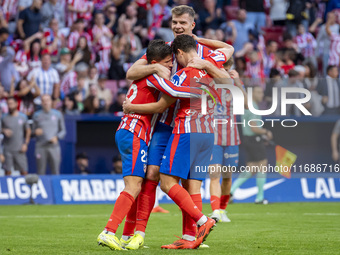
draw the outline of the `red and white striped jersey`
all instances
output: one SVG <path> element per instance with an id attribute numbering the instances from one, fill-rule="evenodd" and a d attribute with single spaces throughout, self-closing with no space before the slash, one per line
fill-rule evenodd
<path id="1" fill-rule="evenodd" d="M 174 127 L 175 123 L 176 114 L 174 114 L 178 111 L 178 107 L 179 103 L 178 101 L 172 105 L 165 111 L 160 115 L 160 117 L 159 121 L 163 123 L 172 127 Z M 197 52 L 200 58 L 207 58 L 212 51 L 211 49 L 198 43 L 197 44 Z M 173 56 L 173 66 L 171 74 L 172 76 L 176 74 L 179 70 L 183 68 L 183 67 L 178 64 L 176 59 L 174 55 Z M 146 60 L 146 54 L 144 54 L 141 58 Z M 172 42 L 167 42 L 168 45 L 171 45 Z"/>
<path id="2" fill-rule="evenodd" d="M 259 85 L 263 88 L 265 88 L 265 79 L 264 68 L 262 60 L 259 60 L 254 63 L 252 63 L 249 61 L 246 62 L 246 70 L 244 74 L 246 78 L 249 78 L 246 83 L 249 86 Z"/>
<path id="3" fill-rule="evenodd" d="M 225 89 L 218 88 L 217 91 L 221 99 L 222 105 L 220 104 L 216 105 L 214 113 L 214 144 L 222 146 L 231 146 L 238 145 L 241 143 L 237 126 L 236 124 L 230 125 L 236 122 L 236 117 L 233 113 L 233 103 L 232 96 L 229 90 Z M 226 122 L 227 119 L 227 124 Z"/>
<path id="4" fill-rule="evenodd" d="M 46 46 L 47 46 L 51 45 L 54 41 L 56 37 L 55 34 L 52 29 L 48 28 L 44 30 L 44 38 L 46 38 Z M 53 56 L 59 55 L 58 54 L 59 49 L 61 49 L 61 40 L 58 41 L 58 46 L 57 50 L 49 53 Z M 58 35 L 58 37 L 61 38 L 63 37 L 63 32 L 62 34 L 59 30 Z"/>
<path id="5" fill-rule="evenodd" d="M 64 93 L 64 95 L 67 95 L 71 89 L 72 88 L 76 86 L 77 86 L 77 73 L 75 71 L 71 71 L 71 72 L 66 73 L 61 83 L 60 87 L 60 91 Z"/>
<path id="6" fill-rule="evenodd" d="M 93 40 L 97 37 L 95 36 L 100 36 L 100 38 L 97 42 L 96 45 L 92 45 L 96 48 L 96 51 L 98 51 L 106 49 L 111 49 L 111 41 L 109 37 L 104 34 L 112 33 L 111 31 L 107 26 L 103 25 L 102 27 L 98 27 L 97 25 L 94 25 L 91 32 L 92 40 Z"/>
<path id="7" fill-rule="evenodd" d="M 175 126 L 173 130 L 173 134 L 190 133 L 213 133 L 214 131 L 212 124 L 214 105 L 211 101 L 211 99 L 208 103 L 207 114 L 203 116 L 201 106 L 202 102 L 201 98 L 195 98 L 191 99 L 180 99 L 175 121 Z M 213 78 L 205 70 L 201 70 L 190 67 L 187 67 L 182 69 L 173 76 L 172 81 L 176 86 L 197 87 L 202 87 L 201 83 L 206 84 L 210 84 L 213 82 Z M 212 51 L 205 59 L 213 63 L 220 69 L 227 60 L 226 56 L 222 53 L 217 51 Z"/>
<path id="8" fill-rule="evenodd" d="M 31 54 L 30 52 L 26 53 L 25 52 L 24 50 L 19 50 L 16 55 L 14 61 L 20 63 L 24 63 L 28 65 L 29 69 L 29 71 L 36 69 L 41 67 L 41 60 L 39 56 L 33 56 L 31 59 Z"/>
<path id="9" fill-rule="evenodd" d="M 127 94 L 127 98 L 134 104 L 143 104 L 155 102 L 158 100 L 159 91 L 175 97 L 182 97 L 187 98 L 193 95 L 190 88 L 186 87 L 178 87 L 173 84 L 169 81 L 161 78 L 158 75 L 154 74 L 143 79 L 136 81 L 132 83 Z M 128 130 L 136 135 L 147 143 L 148 145 L 153 133 L 155 123 L 156 123 L 158 116 L 157 114 L 127 114 L 129 115 L 124 115 L 118 129 L 124 129 Z"/>
<path id="10" fill-rule="evenodd" d="M 315 55 L 315 49 L 317 45 L 317 43 L 315 39 L 311 33 L 303 33 L 305 34 L 297 35 L 295 38 L 295 42 L 300 50 L 302 55 L 307 58 L 308 57 L 316 56 Z"/>
<path id="11" fill-rule="evenodd" d="M 10 20 L 15 18 L 18 12 L 17 10 L 18 8 L 18 0 L 2 0 L 1 3 L 1 10 L 3 14 L 4 19 L 8 22 Z"/>
<path id="12" fill-rule="evenodd" d="M 72 26 L 74 22 L 78 19 L 84 19 L 85 21 L 89 21 L 92 17 L 92 16 L 91 12 L 79 13 L 68 11 L 67 20 L 67 26 L 70 27 Z M 88 11 L 91 7 L 92 9 L 93 4 L 91 1 L 85 0 L 68 0 L 68 5 L 70 5 L 74 8 L 78 10 L 87 9 Z"/>
<path id="13" fill-rule="evenodd" d="M 331 38 L 331 44 L 330 48 L 329 57 L 328 65 L 332 65 L 339 66 L 340 58 L 340 35 L 333 34 Z"/>
<path id="14" fill-rule="evenodd" d="M 80 33 L 78 31 L 74 31 L 72 32 L 71 32 L 68 38 L 68 47 L 70 50 L 74 50 L 76 48 L 79 38 L 82 36 L 86 37 L 89 48 L 91 45 L 91 36 L 87 33 L 86 32 Z"/>

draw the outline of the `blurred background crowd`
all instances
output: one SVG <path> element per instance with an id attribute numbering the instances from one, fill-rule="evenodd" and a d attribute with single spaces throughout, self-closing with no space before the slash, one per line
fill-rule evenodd
<path id="1" fill-rule="evenodd" d="M 131 81 L 126 80 L 126 72 L 130 66 L 144 54 L 149 41 L 158 38 L 168 41 L 174 40 L 171 28 L 171 7 L 184 4 L 191 6 L 197 11 L 195 34 L 206 38 L 224 41 L 233 45 L 235 49 L 234 66 L 246 86 L 261 85 L 265 96 L 261 107 L 269 109 L 273 100 L 272 88 L 293 87 L 306 88 L 311 91 L 312 99 L 305 105 L 314 116 L 340 114 L 340 85 L 338 81 L 340 60 L 340 36 L 339 32 L 340 0 L 195 0 L 18 0 L 1 0 L 0 19 L 0 107 L 2 115 L 11 112 L 6 100 L 13 97 L 17 102 L 17 109 L 29 119 L 33 118 L 34 113 L 44 108 L 42 95 L 50 95 L 51 103 L 45 97 L 45 106 L 67 115 L 92 114 L 112 114 L 122 116 L 122 104 Z M 288 115 L 300 116 L 301 112 L 292 108 Z M 35 121 L 42 121 L 37 117 Z"/>

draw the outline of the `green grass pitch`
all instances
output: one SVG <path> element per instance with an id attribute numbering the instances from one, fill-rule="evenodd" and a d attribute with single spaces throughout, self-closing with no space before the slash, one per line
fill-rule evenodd
<path id="1" fill-rule="evenodd" d="M 228 206 L 228 215 L 232 221 L 231 223 L 218 223 L 206 241 L 210 248 L 198 250 L 161 250 L 160 245 L 168 244 L 177 239 L 174 235 L 181 236 L 181 211 L 173 204 L 163 205 L 166 209 L 170 210 L 170 214 L 152 214 L 148 225 L 145 244 L 150 248 L 136 251 L 125 251 L 135 254 L 235 254 L 340 254 L 340 203 L 279 203 L 266 205 L 244 204 L 232 204 Z M 49 206 L 37 205 L 27 205 L 25 206 L 0 206 L 0 254 L 105 254 L 118 253 L 105 247 L 97 246 L 96 241 L 97 235 L 103 230 L 114 205 L 53 205 Z M 210 206 L 206 204 L 203 209 L 203 213 L 210 214 Z M 123 225 L 121 225 L 117 234 L 120 238 Z"/>

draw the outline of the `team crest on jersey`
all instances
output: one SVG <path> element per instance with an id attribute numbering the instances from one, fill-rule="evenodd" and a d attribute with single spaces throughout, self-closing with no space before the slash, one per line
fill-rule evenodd
<path id="1" fill-rule="evenodd" d="M 220 104 L 217 104 L 216 107 L 216 113 L 220 115 L 222 114 L 226 114 L 226 110 L 224 106 Z"/>
<path id="2" fill-rule="evenodd" d="M 185 109 L 185 114 L 189 116 L 195 115 L 197 112 L 196 110 L 188 109 L 186 111 Z"/>
<path id="3" fill-rule="evenodd" d="M 143 164 L 143 170 L 145 174 L 147 169 L 147 164 Z"/>
<path id="4" fill-rule="evenodd" d="M 172 77 L 171 82 L 176 86 L 180 86 L 187 77 L 186 73 L 184 72 L 179 76 L 176 74 Z"/>

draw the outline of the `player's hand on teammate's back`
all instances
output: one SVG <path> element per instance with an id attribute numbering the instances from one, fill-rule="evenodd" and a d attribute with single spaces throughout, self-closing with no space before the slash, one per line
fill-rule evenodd
<path id="1" fill-rule="evenodd" d="M 35 131 L 35 135 L 37 136 L 41 136 L 43 134 L 43 130 L 41 128 L 37 128 Z"/>
<path id="2" fill-rule="evenodd" d="M 3 132 L 6 137 L 11 137 L 13 134 L 12 130 L 10 129 L 5 128 L 4 130 L 3 128 Z"/>
<path id="3" fill-rule="evenodd" d="M 188 67 L 192 67 L 198 69 L 205 69 L 206 67 L 206 63 L 207 61 L 202 59 L 198 57 L 196 57 L 192 58 L 189 62 Z"/>
<path id="4" fill-rule="evenodd" d="M 155 64 L 156 66 L 156 72 L 158 75 L 159 76 L 162 78 L 169 80 L 170 79 L 171 71 L 167 68 L 164 66 L 160 64 Z"/>
<path id="5" fill-rule="evenodd" d="M 129 99 L 127 98 L 126 98 L 122 105 L 124 114 L 128 114 L 131 113 L 131 108 L 130 110 L 131 103 Z"/>

